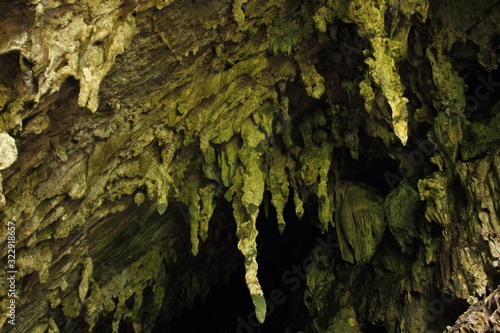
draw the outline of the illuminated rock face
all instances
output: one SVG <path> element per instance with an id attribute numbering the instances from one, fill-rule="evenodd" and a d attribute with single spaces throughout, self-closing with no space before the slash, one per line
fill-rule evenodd
<path id="1" fill-rule="evenodd" d="M 498 44 L 500 7 L 495 1 L 358 0 L 138 1 L 0 1 L 0 164 L 3 177 L 1 255 L 7 262 L 9 222 L 15 224 L 16 270 L 16 326 L 3 315 L 0 324 L 10 332 L 165 331 L 170 321 L 200 295 L 204 298 L 220 277 L 242 269 L 248 297 L 255 310 L 256 325 L 270 319 L 281 297 L 267 289 L 259 264 L 264 261 L 257 241 L 266 235 L 258 225 L 259 217 L 274 212 L 277 231 L 288 233 L 289 211 L 322 235 L 313 245 L 296 280 L 297 292 L 294 303 L 308 307 L 295 330 L 310 332 L 354 332 L 384 329 L 388 332 L 417 332 L 442 330 L 456 319 L 469 302 L 489 294 L 498 284 L 500 187 L 500 85 Z M 2 314 L 12 298 L 1 293 Z M 1 278 L 0 290 L 9 290 L 9 281 Z"/>

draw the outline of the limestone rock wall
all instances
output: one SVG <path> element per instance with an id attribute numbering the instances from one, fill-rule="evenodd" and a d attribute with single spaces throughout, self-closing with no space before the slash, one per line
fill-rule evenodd
<path id="1" fill-rule="evenodd" d="M 359 0 L 139 1 L 38 1 L 0 1 L 0 132 L 14 139 L 18 157 L 14 163 L 0 153 L 3 183 L 2 224 L 0 256 L 7 261 L 8 222 L 15 223 L 18 325 L 10 327 L 5 316 L 0 322 L 11 332 L 84 331 L 108 326 L 116 332 L 123 323 L 136 332 L 151 331 L 160 315 L 167 322 L 180 308 L 208 290 L 222 272 L 234 270 L 230 260 L 243 262 L 245 279 L 260 322 L 266 318 L 266 297 L 258 278 L 257 217 L 263 203 L 275 206 L 280 230 L 287 228 L 283 213 L 286 202 L 293 201 L 297 216 L 302 217 L 305 209 L 317 211 L 316 226 L 339 244 L 339 252 L 323 254 L 309 273 L 306 293 L 310 293 L 310 332 L 363 331 L 368 325 L 383 326 L 389 332 L 412 332 L 443 328 L 452 318 L 444 312 L 428 317 L 434 302 L 480 298 L 496 288 L 499 247 L 499 161 L 498 46 L 500 7 L 497 1 Z M 8 289 L 6 279 L 1 278 L 0 289 Z M 235 242 L 240 253 L 228 250 Z"/>

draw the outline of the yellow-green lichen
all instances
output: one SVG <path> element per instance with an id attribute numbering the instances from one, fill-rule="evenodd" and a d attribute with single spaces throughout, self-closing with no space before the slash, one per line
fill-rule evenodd
<path id="1" fill-rule="evenodd" d="M 338 190 L 339 201 L 336 216 L 336 228 L 341 254 L 343 259 L 351 263 L 367 263 L 375 253 L 382 239 L 386 227 L 386 223 L 383 200 L 374 190 L 354 183 L 347 183 Z"/>
<path id="2" fill-rule="evenodd" d="M 443 154 L 447 157 L 445 162 L 449 163 L 455 160 L 459 144 L 461 143 L 462 137 L 462 118 L 465 108 L 465 84 L 462 78 L 460 78 L 454 69 L 448 56 L 444 55 L 444 50 L 440 47 L 433 45 L 427 49 L 426 55 L 431 64 L 433 80 L 437 90 L 439 97 L 433 105 L 438 111 L 438 116 L 435 120 L 436 133 L 437 137 L 441 144 L 440 149 L 444 149 Z"/>
<path id="3" fill-rule="evenodd" d="M 404 89 L 396 69 L 394 58 L 390 56 L 389 46 L 390 40 L 385 38 L 376 37 L 371 40 L 374 48 L 373 58 L 367 58 L 365 61 L 370 68 L 370 73 L 373 80 L 382 90 L 392 111 L 392 117 L 394 132 L 403 144 L 406 144 L 408 137 L 408 111 L 406 106 L 408 99 L 403 97 Z"/>
<path id="4" fill-rule="evenodd" d="M 326 6 L 321 6 L 315 13 L 313 17 L 316 29 L 324 34 L 327 30 L 327 24 L 332 22 L 335 15 L 333 10 L 330 8 Z"/>
<path id="5" fill-rule="evenodd" d="M 359 83 L 360 95 L 364 98 L 365 108 L 367 112 L 371 112 L 375 98 L 375 94 L 371 86 L 371 82 L 369 79 L 365 79 Z"/>
<path id="6" fill-rule="evenodd" d="M 20 249 L 18 253 L 17 262 L 18 270 L 24 275 L 34 272 L 38 272 L 38 277 L 41 284 L 46 283 L 49 279 L 49 268 L 52 263 L 53 258 L 54 254 L 54 249 L 50 245 L 49 241 L 38 243 L 38 244 L 31 248 L 26 248 Z"/>
<path id="7" fill-rule="evenodd" d="M 324 79 L 317 71 L 313 63 L 300 56 L 296 56 L 301 72 L 301 79 L 305 86 L 306 91 L 308 95 L 318 100 L 325 92 Z"/>
<path id="8" fill-rule="evenodd" d="M 191 177 L 187 179 L 187 186 L 183 188 L 179 199 L 187 205 L 188 207 L 189 220 L 190 224 L 192 252 L 195 256 L 198 252 L 199 241 L 205 241 L 208 236 L 209 222 L 212 216 L 215 207 L 214 202 L 214 198 L 217 192 L 217 186 L 211 183 L 207 184 L 203 184 L 201 178 Z"/>
<path id="9" fill-rule="evenodd" d="M 287 156 L 282 153 L 276 148 L 269 151 L 270 165 L 267 178 L 268 189 L 272 197 L 271 202 L 276 209 L 278 227 L 281 233 L 284 231 L 285 225 L 285 221 L 283 216 L 283 212 L 285 205 L 288 201 L 290 182 L 286 167 L 287 163 Z"/>
<path id="10" fill-rule="evenodd" d="M 315 191 L 317 195 L 319 203 L 318 213 L 323 230 L 327 230 L 329 225 L 332 221 L 333 206 L 332 205 L 332 199 L 328 189 L 328 175 L 330 167 L 333 147 L 328 141 L 323 141 L 320 146 L 314 145 L 310 145 L 305 148 L 299 159 L 301 166 L 299 173 L 301 179 L 307 187 L 315 185 Z"/>
<path id="11" fill-rule="evenodd" d="M 241 164 L 235 174 L 230 191 L 234 193 L 233 202 L 233 214 L 237 223 L 238 248 L 245 258 L 245 279 L 253 301 L 256 311 L 257 318 L 260 323 L 264 321 L 266 313 L 266 304 L 262 289 L 257 277 L 258 265 L 256 260 L 257 254 L 257 248 L 256 239 L 258 232 L 256 227 L 256 223 L 259 207 L 262 201 L 265 188 L 265 180 L 266 174 L 263 168 L 262 150 L 257 147 L 266 136 L 258 128 L 250 118 L 242 124 L 241 131 L 241 136 L 243 139 L 243 145 L 238 154 Z"/>
<path id="12" fill-rule="evenodd" d="M 418 194 L 411 186 L 404 182 L 403 182 L 394 190 L 388 195 L 385 201 L 385 208 L 389 229 L 395 238 L 404 253 L 408 253 L 410 246 L 418 236 L 417 215 L 417 211 L 420 201 Z"/>
<path id="13" fill-rule="evenodd" d="M 450 195 L 449 187 L 451 183 L 450 178 L 450 174 L 446 172 L 435 172 L 429 178 L 418 180 L 418 186 L 420 197 L 420 199 L 426 203 L 425 210 L 425 217 L 427 221 L 436 223 L 444 227 L 450 225 L 454 220 L 454 216 L 450 216 L 449 212 L 453 212 L 454 203 Z"/>
<path id="14" fill-rule="evenodd" d="M 152 286 L 154 291 L 159 291 L 155 286 L 164 282 L 164 269 L 162 259 L 159 248 L 155 247 L 129 266 L 119 274 L 114 276 L 109 281 L 99 286 L 91 277 L 89 287 L 90 293 L 85 302 L 86 312 L 85 319 L 91 329 L 95 326 L 99 317 L 103 310 L 110 311 L 114 311 L 114 315 L 112 325 L 113 332 L 118 332 L 119 325 L 121 321 L 127 319 L 137 326 L 140 322 L 139 311 L 142 305 L 142 294 L 144 289 L 149 286 Z M 157 299 L 158 295 L 163 297 L 164 293 L 154 294 L 155 299 L 152 303 L 149 311 L 157 313 L 161 307 L 162 302 Z M 131 308 L 125 307 L 125 301 L 131 298 L 134 295 L 134 302 Z M 67 302 L 68 305 L 73 304 L 70 298 Z M 118 305 L 112 300 L 117 299 Z M 75 297 L 77 297 L 76 290 L 75 291 Z M 63 310 L 64 308 L 64 298 L 63 300 Z"/>
<path id="15" fill-rule="evenodd" d="M 328 230 L 329 224 L 333 222 L 332 218 L 333 210 L 333 191 L 330 185 L 329 189 L 329 172 L 332 159 L 333 145 L 328 139 L 327 133 L 322 129 L 326 124 L 326 117 L 322 110 L 316 110 L 299 125 L 299 129 L 303 139 L 305 147 L 299 157 L 300 168 L 296 174 L 304 185 L 313 188 L 313 191 L 317 196 L 319 204 L 318 215 L 324 231 Z"/>
<path id="16" fill-rule="evenodd" d="M 65 316 L 69 318 L 75 318 L 79 315 L 81 306 L 81 303 L 79 299 L 77 290 L 74 290 L 63 298 L 62 301 L 62 309 Z"/>
<path id="17" fill-rule="evenodd" d="M 87 295 L 89 287 L 89 280 L 92 275 L 93 271 L 93 263 L 91 258 L 89 256 L 84 262 L 83 269 L 81 275 L 81 281 L 78 290 L 79 299 L 83 302 L 85 299 Z"/>
<path id="18" fill-rule="evenodd" d="M 232 9 L 233 17 L 236 22 L 240 28 L 242 27 L 245 20 L 245 14 L 242 8 L 242 6 L 249 0 L 234 0 Z"/>
<path id="19" fill-rule="evenodd" d="M 381 89 L 392 111 L 392 121 L 395 134 L 405 146 L 408 139 L 408 111 L 406 105 L 409 101 L 404 95 L 404 88 L 397 70 L 396 60 L 405 58 L 407 49 L 409 24 L 398 24 L 397 19 L 389 35 L 385 30 L 385 13 L 389 6 L 397 11 L 402 11 L 404 15 L 408 17 L 416 12 L 420 13 L 421 19 L 425 20 L 428 6 L 427 1 L 414 1 L 400 6 L 399 2 L 389 1 L 372 1 L 350 0 L 344 7 L 337 3 L 329 3 L 330 8 L 342 7 L 344 10 L 339 11 L 340 18 L 347 22 L 354 23 L 360 28 L 359 33 L 370 41 L 373 53 L 364 60 L 368 66 L 370 77 L 373 83 Z M 367 84 L 362 84 L 362 95 L 365 99 L 366 107 L 370 109 L 372 95 L 366 90 Z"/>

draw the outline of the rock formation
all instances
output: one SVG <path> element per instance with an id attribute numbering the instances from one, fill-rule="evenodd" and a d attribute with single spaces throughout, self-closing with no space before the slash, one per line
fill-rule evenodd
<path id="1" fill-rule="evenodd" d="M 484 332 L 483 323 L 462 328 L 453 322 L 472 304 L 486 307 L 494 301 L 481 301 L 498 287 L 500 250 L 500 73 L 500 6 L 498 0 L 459 1 L 445 0 L 219 0 L 0 0 L 0 134 L 1 206 L 0 256 L 2 260 L 0 328 L 9 332 L 207 332 L 211 331 L 268 332 L 417 332 L 449 331 Z M 242 294 L 201 311 L 227 317 L 227 325 L 206 322 L 204 328 L 189 327 L 189 311 L 225 292 L 223 280 L 229 285 L 244 285 Z M 496 319 L 489 319 L 490 330 L 500 330 Z"/>

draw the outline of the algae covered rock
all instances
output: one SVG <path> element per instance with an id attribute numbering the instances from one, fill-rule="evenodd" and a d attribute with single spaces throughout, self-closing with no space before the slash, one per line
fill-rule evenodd
<path id="1" fill-rule="evenodd" d="M 387 216 L 388 228 L 397 241 L 404 253 L 410 253 L 411 244 L 415 241 L 418 236 L 418 227 L 417 223 L 418 219 L 417 213 L 420 203 L 420 199 L 417 192 L 410 186 L 406 183 L 402 183 L 386 197 L 385 204 L 385 209 Z"/>
<path id="2" fill-rule="evenodd" d="M 146 332 L 175 330 L 176 318 L 195 323 L 192 316 L 220 309 L 225 315 L 204 331 L 234 331 L 243 316 L 255 330 L 320 332 L 385 330 L 389 332 L 441 331 L 466 310 L 466 300 L 482 300 L 496 288 L 500 253 L 499 192 L 500 138 L 498 48 L 500 7 L 497 1 L 403 0 L 208 0 L 0 1 L 0 136 L 1 206 L 0 257 L 8 264 L 15 246 L 16 296 L 0 293 L 0 328 L 9 332 Z M 274 261 L 285 266 L 295 261 L 311 262 L 296 270 L 297 288 L 287 293 L 282 310 L 272 302 L 273 291 L 290 289 Z M 211 302 L 232 287 L 239 287 L 238 301 Z M 16 303 L 16 325 L 9 324 L 5 304 Z M 0 288 L 7 291 L 11 284 L 2 276 Z M 228 319 L 227 310 L 244 312 Z M 425 142 L 436 149 L 421 146 Z"/>
<path id="3" fill-rule="evenodd" d="M 383 198 L 372 189 L 358 184 L 349 183 L 342 186 L 339 197 L 340 199 L 337 216 L 338 220 L 336 224 L 337 234 L 343 259 L 351 263 L 367 263 L 375 253 L 384 235 L 387 224 L 384 211 Z"/>

